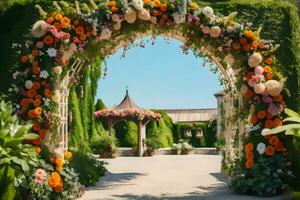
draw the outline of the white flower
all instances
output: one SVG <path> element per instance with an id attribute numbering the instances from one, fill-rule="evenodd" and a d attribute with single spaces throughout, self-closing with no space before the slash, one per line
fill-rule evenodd
<path id="1" fill-rule="evenodd" d="M 48 50 L 46 51 L 49 57 L 56 57 L 57 54 L 57 50 L 54 48 L 48 48 Z"/>
<path id="2" fill-rule="evenodd" d="M 173 15 L 174 21 L 176 24 L 180 24 L 184 22 L 185 20 L 185 16 L 179 13 L 174 13 Z"/>
<path id="3" fill-rule="evenodd" d="M 102 30 L 100 35 L 100 39 L 101 39 L 105 40 L 110 38 L 111 36 L 111 31 L 107 28 L 106 28 Z"/>
<path id="4" fill-rule="evenodd" d="M 272 96 L 275 96 L 280 95 L 281 92 L 283 87 L 283 81 L 280 82 L 275 80 L 268 80 L 265 84 L 265 88 L 267 93 Z"/>
<path id="5" fill-rule="evenodd" d="M 256 150 L 257 150 L 260 155 L 264 154 L 266 146 L 264 143 L 260 142 L 257 146 Z"/>
<path id="6" fill-rule="evenodd" d="M 132 4 L 135 9 L 139 11 L 143 9 L 144 3 L 144 1 L 142 0 L 132 0 Z"/>
<path id="7" fill-rule="evenodd" d="M 31 89 L 33 85 L 33 82 L 31 80 L 27 80 L 25 83 L 25 88 L 27 89 Z"/>
<path id="8" fill-rule="evenodd" d="M 43 97 L 42 100 L 44 101 L 44 105 L 47 106 L 49 105 L 50 100 L 47 98 Z"/>
<path id="9" fill-rule="evenodd" d="M 126 11 L 125 10 L 125 14 L 124 17 L 127 22 L 131 24 L 135 22 L 137 17 L 136 11 L 133 9 L 129 7 L 128 7 Z"/>
<path id="10" fill-rule="evenodd" d="M 38 21 L 33 25 L 32 32 L 33 37 L 37 38 L 41 38 L 42 37 L 46 34 L 47 30 L 46 31 L 47 27 L 47 23 L 43 20 L 40 20 Z"/>
<path id="11" fill-rule="evenodd" d="M 205 16 L 209 18 L 213 16 L 214 14 L 214 12 L 212 8 L 208 6 L 204 7 L 202 11 Z"/>
<path id="12" fill-rule="evenodd" d="M 47 79 L 49 75 L 48 71 L 44 70 L 43 69 L 40 73 L 39 77 L 42 78 Z"/>
<path id="13" fill-rule="evenodd" d="M 226 32 L 231 33 L 233 32 L 233 27 L 229 26 L 226 28 Z"/>
<path id="14" fill-rule="evenodd" d="M 62 73 L 62 67 L 61 66 L 57 66 L 53 68 L 54 73 L 58 74 L 58 75 Z"/>
<path id="15" fill-rule="evenodd" d="M 8 90 L 9 92 L 13 92 L 13 88 L 9 88 Z"/>
<path id="16" fill-rule="evenodd" d="M 212 26 L 210 29 L 209 33 L 212 38 L 218 38 L 220 36 L 221 32 L 221 28 L 218 26 Z"/>
<path id="17" fill-rule="evenodd" d="M 248 61 L 248 65 L 251 67 L 255 67 L 260 66 L 258 65 L 262 62 L 262 58 L 261 54 L 257 53 L 253 53 L 249 58 Z"/>

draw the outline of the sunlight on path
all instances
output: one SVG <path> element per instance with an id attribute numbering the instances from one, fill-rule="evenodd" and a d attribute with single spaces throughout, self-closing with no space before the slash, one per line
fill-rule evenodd
<path id="1" fill-rule="evenodd" d="M 180 156 L 170 155 L 168 156 L 160 156 L 137 158 L 139 157 L 121 157 L 111 160 L 107 160 L 109 173 L 98 182 L 97 186 L 88 188 L 85 194 L 80 200 L 101 200 L 130 199 L 149 200 L 153 199 L 174 200 L 194 200 L 198 199 L 209 200 L 250 200 L 263 199 L 247 196 L 242 196 L 234 195 L 229 190 L 226 181 L 220 172 L 221 156 L 215 155 L 196 155 Z M 281 198 L 269 198 L 267 199 L 278 200 Z"/>

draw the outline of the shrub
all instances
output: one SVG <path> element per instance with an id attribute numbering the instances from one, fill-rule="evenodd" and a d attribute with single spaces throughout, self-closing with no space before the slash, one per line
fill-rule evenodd
<path id="1" fill-rule="evenodd" d="M 104 176 L 107 171 L 105 167 L 105 162 L 98 160 L 90 155 L 84 154 L 80 152 L 75 152 L 74 151 L 72 160 L 70 161 L 70 165 L 75 169 L 78 174 L 80 183 L 86 186 L 90 186 L 95 185 L 100 178 L 100 177 Z"/>
<path id="2" fill-rule="evenodd" d="M 117 150 L 117 145 L 116 147 L 117 141 L 114 135 L 112 135 L 110 136 L 108 132 L 106 132 L 98 137 L 91 145 L 91 147 L 94 153 L 99 154 L 100 154 L 101 157 L 108 158 L 114 157 Z"/>
<path id="3" fill-rule="evenodd" d="M 136 124 L 132 121 L 121 121 L 114 126 L 116 138 L 117 136 L 119 143 L 120 148 L 121 147 L 130 147 L 137 146 L 137 135 L 138 129 Z"/>

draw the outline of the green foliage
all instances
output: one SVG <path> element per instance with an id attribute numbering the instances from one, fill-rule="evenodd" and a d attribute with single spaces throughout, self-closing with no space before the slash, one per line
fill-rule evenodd
<path id="1" fill-rule="evenodd" d="M 101 157 L 108 158 L 114 157 L 117 150 L 117 142 L 118 144 L 116 137 L 113 135 L 110 136 L 108 132 L 104 132 L 106 133 L 100 135 L 97 139 L 95 139 L 91 145 L 91 147 L 94 153 L 96 154 L 100 154 Z"/>
<path id="2" fill-rule="evenodd" d="M 116 138 L 118 138 L 120 148 L 121 147 L 133 147 L 137 146 L 137 139 L 138 129 L 136 124 L 132 121 L 121 121 L 114 126 Z"/>
<path id="3" fill-rule="evenodd" d="M 106 109 L 107 108 L 103 101 L 100 99 L 98 99 L 95 106 L 95 109 L 98 110 Z"/>
<path id="4" fill-rule="evenodd" d="M 15 182 L 19 184 L 24 176 L 24 173 L 29 171 L 30 167 L 33 162 L 37 161 L 36 153 L 32 145 L 24 144 L 23 143 L 24 140 L 29 140 L 36 139 L 38 135 L 30 132 L 31 126 L 33 126 L 29 124 L 25 125 L 20 124 L 16 115 L 12 115 L 13 113 L 12 107 L 11 103 L 6 103 L 2 100 L 0 103 L 0 170 L 0 183 L 3 183 L 0 190 L 0 199 L 5 199 L 9 200 L 14 198 L 15 192 Z"/>
<path id="5" fill-rule="evenodd" d="M 72 160 L 70 162 L 70 166 L 73 167 L 78 174 L 80 183 L 86 186 L 91 186 L 96 184 L 100 177 L 104 176 L 107 171 L 105 167 L 105 163 L 102 161 L 98 160 L 92 156 L 81 152 L 75 152 L 74 151 Z"/>

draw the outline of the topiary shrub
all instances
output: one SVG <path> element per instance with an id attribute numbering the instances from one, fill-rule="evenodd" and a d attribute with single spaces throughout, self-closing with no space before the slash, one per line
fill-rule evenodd
<path id="1" fill-rule="evenodd" d="M 121 121 L 114 126 L 115 134 L 115 135 L 118 140 L 120 148 L 121 147 L 132 147 L 137 146 L 137 135 L 138 129 L 136 124 L 132 121 Z"/>

